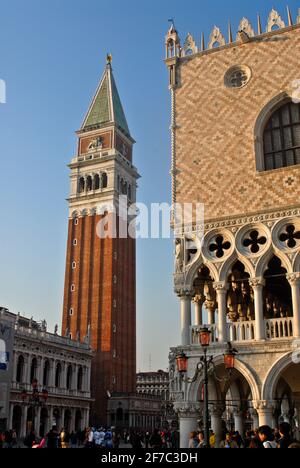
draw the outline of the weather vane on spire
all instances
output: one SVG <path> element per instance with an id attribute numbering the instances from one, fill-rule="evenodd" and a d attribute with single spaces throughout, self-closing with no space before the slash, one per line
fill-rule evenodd
<path id="1" fill-rule="evenodd" d="M 111 64 L 112 60 L 112 54 L 108 53 L 107 54 L 106 58 L 107 60 L 107 64 Z"/>

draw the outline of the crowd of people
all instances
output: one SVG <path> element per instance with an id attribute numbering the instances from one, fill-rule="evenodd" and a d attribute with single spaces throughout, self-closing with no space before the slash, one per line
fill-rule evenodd
<path id="1" fill-rule="evenodd" d="M 272 429 L 268 426 L 262 426 L 257 430 L 247 431 L 244 437 L 237 431 L 233 432 L 225 431 L 223 435 L 222 440 L 218 446 L 215 435 L 213 431 L 210 431 L 209 444 L 210 448 L 230 449 L 251 449 L 278 448 L 283 449 L 296 448 L 300 448 L 300 442 L 294 439 L 291 434 L 291 427 L 289 423 L 285 422 L 280 424 L 278 429 Z M 201 432 L 194 432 L 190 433 L 189 442 L 189 448 L 194 449 L 203 448 L 207 448 L 207 445 L 205 441 L 204 432 L 200 431 Z"/>
<path id="2" fill-rule="evenodd" d="M 58 431 L 55 425 L 44 437 L 38 438 L 34 430 L 30 431 L 25 439 L 21 441 L 18 439 L 16 430 L 12 430 L 0 433 L 0 448 L 84 448 L 107 449 L 117 449 L 121 446 L 136 449 L 179 449 L 179 434 L 177 430 L 172 431 L 155 429 L 153 432 L 145 431 L 118 431 L 114 428 L 102 428 L 87 427 L 83 431 L 69 432 L 64 428 Z M 263 448 L 279 448 L 283 449 L 292 448 L 300 448 L 300 442 L 296 441 L 292 436 L 290 424 L 284 422 L 280 424 L 278 429 L 273 430 L 268 426 L 262 426 L 257 430 L 248 431 L 244 436 L 237 432 L 224 431 L 221 443 L 217 443 L 215 433 L 210 430 L 209 444 L 210 448 L 256 449 Z M 189 440 L 189 449 L 207 448 L 203 431 L 199 431 L 190 433 Z"/>
<path id="3" fill-rule="evenodd" d="M 109 428 L 99 427 L 101 428 L 88 427 L 81 431 L 69 433 L 64 427 L 59 432 L 55 426 L 43 437 L 38 437 L 33 429 L 30 431 L 24 440 L 18 440 L 16 430 L 7 431 L 0 434 L 0 448 L 85 448 L 108 449 L 118 449 L 120 446 L 137 449 L 146 448 L 163 448 L 170 449 L 179 447 L 179 436 L 177 431 L 163 431 L 155 430 L 151 433 L 147 431 L 118 431 L 113 428 Z"/>

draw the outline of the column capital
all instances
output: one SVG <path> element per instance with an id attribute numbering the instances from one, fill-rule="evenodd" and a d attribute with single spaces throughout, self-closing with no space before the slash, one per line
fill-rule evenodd
<path id="1" fill-rule="evenodd" d="M 187 402 L 183 403 L 175 403 L 174 408 L 175 412 L 178 413 L 179 418 L 183 418 L 190 419 L 188 418 L 194 419 L 199 417 L 200 411 L 200 403 L 196 402 Z"/>
<path id="2" fill-rule="evenodd" d="M 262 277 L 258 277 L 254 278 L 250 278 L 249 283 L 249 284 L 253 289 L 257 288 L 261 288 L 265 286 L 265 279 Z"/>
<path id="3" fill-rule="evenodd" d="M 192 300 L 195 294 L 195 291 L 192 289 L 186 289 L 184 288 L 177 291 L 176 292 L 178 297 L 181 298 L 185 298 L 190 299 Z"/>
<path id="4" fill-rule="evenodd" d="M 217 417 L 221 418 L 226 409 L 225 405 L 221 404 L 215 404 L 211 406 L 209 411 L 212 417 Z"/>
<path id="5" fill-rule="evenodd" d="M 257 401 L 253 401 L 253 407 L 258 413 L 261 412 L 273 412 L 275 406 L 273 401 L 259 400 L 255 400 Z"/>
<path id="6" fill-rule="evenodd" d="M 203 304 L 205 301 L 205 296 L 201 294 L 196 294 L 194 298 L 193 297 L 193 302 L 196 304 L 200 304 L 198 303 Z"/>
<path id="7" fill-rule="evenodd" d="M 291 273 L 286 275 L 286 277 L 289 282 L 291 286 L 296 285 L 300 285 L 300 272 L 294 272 L 296 273 Z"/>
<path id="8" fill-rule="evenodd" d="M 224 292 L 224 293 L 228 291 L 229 287 L 228 283 L 224 281 L 219 281 L 221 282 L 214 282 L 213 284 L 213 288 L 214 288 L 216 292 Z"/>

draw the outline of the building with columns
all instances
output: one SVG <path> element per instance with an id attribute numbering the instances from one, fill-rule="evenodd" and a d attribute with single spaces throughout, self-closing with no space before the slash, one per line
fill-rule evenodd
<path id="1" fill-rule="evenodd" d="M 0 432 L 6 429 L 9 416 L 9 400 L 13 366 L 13 353 L 14 331 L 14 318 L 7 314 L 7 309 L 0 307 Z"/>
<path id="2" fill-rule="evenodd" d="M 139 176 L 133 162 L 133 147 L 134 141 L 130 133 L 113 74 L 110 55 L 98 87 L 82 125 L 78 133 L 78 142 L 77 153 L 70 163 L 70 175 L 71 187 L 69 199 L 69 214 L 62 334 L 74 338 L 78 336 L 81 342 L 88 333 L 94 354 L 92 365 L 91 387 L 94 400 L 91 422 L 94 425 L 105 425 L 107 416 L 107 395 L 116 392 L 133 393 L 136 389 L 136 294 L 135 239 L 133 235 L 128 235 L 128 221 L 121 213 L 120 196 L 125 204 L 124 211 L 136 200 L 136 182 Z"/>
<path id="3" fill-rule="evenodd" d="M 33 320 L 11 313 L 6 310 L 1 317 L 1 325 L 3 319 L 13 321 L 14 334 L 8 416 L 6 425 L 7 429 L 15 429 L 19 437 L 25 437 L 29 430 L 34 428 L 39 436 L 45 435 L 54 425 L 60 430 L 63 426 L 69 431 L 75 431 L 82 430 L 89 425 L 89 417 L 91 400 L 90 385 L 92 352 L 88 340 L 84 343 L 70 339 L 48 331 L 45 322 L 38 323 Z"/>
<path id="4" fill-rule="evenodd" d="M 119 429 L 151 431 L 156 428 L 161 428 L 163 423 L 162 412 L 162 402 L 160 396 L 132 393 L 125 394 L 123 391 L 122 393 L 115 393 L 111 395 L 108 401 L 108 425 Z"/>
<path id="5" fill-rule="evenodd" d="M 299 433 L 300 413 L 300 191 L 300 117 L 298 53 L 300 49 L 300 15 L 294 21 L 288 8 L 287 20 L 275 10 L 270 11 L 265 30 L 260 16 L 255 29 L 249 20 L 242 18 L 235 36 L 230 25 L 227 38 L 215 26 L 207 44 L 204 37 L 198 46 L 189 33 L 183 45 L 173 24 L 166 37 L 166 64 L 168 68 L 172 107 L 172 200 L 174 204 L 199 203 L 204 204 L 204 220 L 200 223 L 194 218 L 190 225 L 180 226 L 172 219 L 176 232 L 176 266 L 173 283 L 180 302 L 181 344 L 170 351 L 170 385 L 171 397 L 180 420 L 181 446 L 186 447 L 190 430 L 194 430 L 203 418 L 202 388 L 203 376 L 201 372 L 192 383 L 184 383 L 176 368 L 176 356 L 181 349 L 188 357 L 188 376 L 192 378 L 202 353 L 199 343 L 199 330 L 202 324 L 208 324 L 212 333 L 212 342 L 208 352 L 214 359 L 215 369 L 209 374 L 209 397 L 210 423 L 219 443 L 224 425 L 242 432 L 246 429 L 266 424 L 275 427 L 282 421 L 290 422 L 295 434 Z M 238 351 L 232 375 L 225 370 L 223 355 L 229 340 Z"/>
<path id="6" fill-rule="evenodd" d="M 141 372 L 137 373 L 137 393 L 143 394 L 154 395 L 159 396 L 162 401 L 169 401 L 169 373 L 159 369 L 156 373 L 151 371 L 147 372 Z"/>

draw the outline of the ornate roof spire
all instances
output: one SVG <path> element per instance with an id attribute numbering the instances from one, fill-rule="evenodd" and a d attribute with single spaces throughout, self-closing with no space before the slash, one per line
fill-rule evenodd
<path id="1" fill-rule="evenodd" d="M 287 6 L 287 11 L 288 21 L 288 25 L 290 26 L 294 25 L 293 24 L 292 18 L 289 6 Z"/>
<path id="2" fill-rule="evenodd" d="M 208 47 L 208 49 L 212 49 L 215 47 L 219 47 L 227 44 L 225 38 L 218 27 L 216 26 L 214 26 L 214 28 L 212 32 L 211 33 L 209 42 Z"/>
<path id="3" fill-rule="evenodd" d="M 273 8 L 269 15 L 268 20 L 267 28 L 267 32 L 270 32 L 274 30 L 274 27 L 278 29 L 283 28 L 285 28 L 285 24 L 278 12 L 275 10 Z"/>
<path id="4" fill-rule="evenodd" d="M 114 124 L 129 137 L 130 133 L 115 81 L 114 78 L 111 65 L 112 58 L 112 54 L 107 54 L 107 60 L 105 69 L 95 95 L 82 125 L 81 130 L 89 130 L 89 128 L 97 127 L 107 125 Z"/>

